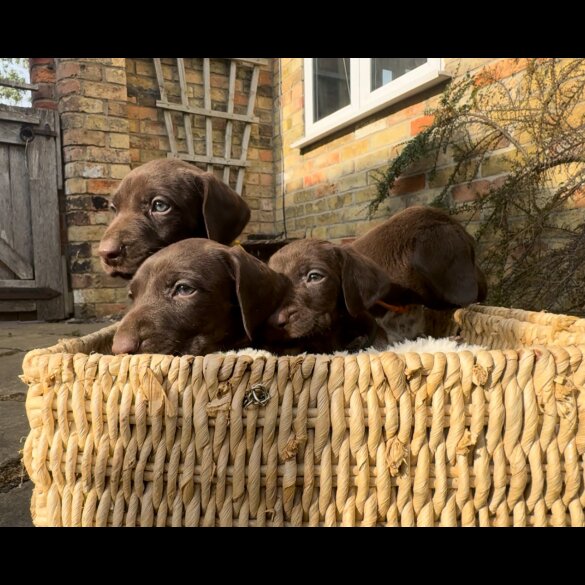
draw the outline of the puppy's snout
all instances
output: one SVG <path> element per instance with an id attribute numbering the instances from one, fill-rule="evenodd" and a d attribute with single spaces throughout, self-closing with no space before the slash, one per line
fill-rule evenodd
<path id="1" fill-rule="evenodd" d="M 288 323 L 289 319 L 289 314 L 285 311 L 279 311 L 276 318 L 276 326 L 280 328 L 282 328 Z"/>
<path id="2" fill-rule="evenodd" d="M 113 341 L 112 352 L 114 354 L 121 354 L 126 353 L 131 354 L 137 352 L 140 344 L 140 341 L 137 336 L 127 332 L 117 332 L 114 337 Z"/>
<path id="3" fill-rule="evenodd" d="M 115 240 L 103 240 L 100 244 L 98 252 L 100 256 L 106 261 L 114 260 L 118 258 L 122 255 L 123 249 L 123 245 L 119 241 Z"/>
<path id="4" fill-rule="evenodd" d="M 277 328 L 282 329 L 289 323 L 291 318 L 292 312 L 289 308 L 279 310 L 273 314 L 269 321 L 272 326 Z"/>

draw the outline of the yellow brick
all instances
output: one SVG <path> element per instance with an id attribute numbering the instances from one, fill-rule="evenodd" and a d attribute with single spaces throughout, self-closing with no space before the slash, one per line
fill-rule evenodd
<path id="1" fill-rule="evenodd" d="M 429 178 L 428 185 L 430 188 L 441 187 L 447 184 L 449 178 L 455 167 L 450 165 L 449 167 L 438 169 L 433 178 Z M 476 178 L 473 174 L 473 165 L 470 169 L 464 170 L 462 167 L 457 174 L 455 180 L 456 183 L 463 183 Z"/>
<path id="2" fill-rule="evenodd" d="M 126 71 L 123 69 L 105 68 L 105 69 L 105 79 L 107 82 L 125 85 L 126 83 Z"/>
<path id="3" fill-rule="evenodd" d="M 573 163 L 568 165 L 564 165 L 548 171 L 544 174 L 554 187 L 557 187 L 575 177 L 580 173 L 584 173 L 585 167 L 584 163 Z"/>
<path id="4" fill-rule="evenodd" d="M 327 239 L 332 240 L 340 239 L 348 237 L 354 237 L 356 234 L 358 224 L 354 222 L 355 223 L 349 223 L 338 225 L 332 226 L 327 229 Z"/>
<path id="5" fill-rule="evenodd" d="M 112 148 L 121 148 L 126 149 L 130 147 L 129 141 L 129 137 L 127 134 L 109 133 L 109 146 Z"/>
<path id="6" fill-rule="evenodd" d="M 365 172 L 349 175 L 337 181 L 338 192 L 341 192 L 350 190 L 355 189 L 359 187 L 365 187 L 367 184 L 367 176 Z"/>
<path id="7" fill-rule="evenodd" d="M 130 165 L 126 165 L 112 164 L 110 168 L 111 177 L 117 179 L 122 179 L 131 171 Z"/>
<path id="8" fill-rule="evenodd" d="M 76 178 L 72 178 L 65 181 L 65 191 L 66 195 L 77 194 L 87 193 L 87 183 L 85 179 Z"/>
<path id="9" fill-rule="evenodd" d="M 355 160 L 355 167 L 356 171 L 375 168 L 388 165 L 390 161 L 389 152 L 389 148 L 382 148 L 366 155 Z"/>
<path id="10" fill-rule="evenodd" d="M 67 231 L 68 233 L 68 240 L 71 242 L 98 241 L 100 240 L 105 230 L 105 226 L 99 226 L 70 226 Z"/>
<path id="11" fill-rule="evenodd" d="M 117 288 L 101 288 L 99 289 L 84 289 L 81 296 L 85 302 L 118 302 L 123 300 L 127 300 L 127 292 L 126 288 L 121 289 Z"/>
<path id="12" fill-rule="evenodd" d="M 373 200 L 377 194 L 377 188 L 374 186 L 370 186 L 364 189 L 361 189 L 354 194 L 354 199 L 356 203 L 364 203 L 369 202 Z"/>
<path id="13" fill-rule="evenodd" d="M 356 157 L 366 153 L 369 147 L 369 139 L 361 139 L 350 144 L 340 149 L 340 160 L 343 161 L 350 159 L 354 159 Z"/>
<path id="14" fill-rule="evenodd" d="M 382 130 L 386 128 L 387 124 L 386 118 L 382 118 L 376 121 L 364 125 L 356 129 L 354 133 L 356 139 L 359 139 L 365 137 Z"/>
<path id="15" fill-rule="evenodd" d="M 444 60 L 444 67 L 447 72 L 454 75 L 456 74 L 459 77 L 465 75 L 465 73 L 476 70 L 500 59 L 490 58 L 449 58 Z"/>
<path id="16" fill-rule="evenodd" d="M 327 237 L 327 230 L 328 228 L 324 226 L 318 226 L 320 227 L 315 227 L 311 230 L 310 231 L 308 237 L 319 239 L 326 239 Z"/>
<path id="17" fill-rule="evenodd" d="M 481 164 L 481 176 L 485 177 L 509 172 L 512 168 L 514 162 L 520 160 L 520 158 L 515 150 L 504 153 L 495 155 L 490 157 Z"/>
<path id="18" fill-rule="evenodd" d="M 370 148 L 373 150 L 380 147 L 389 146 L 400 140 L 407 139 L 410 135 L 410 121 L 406 121 L 391 126 L 370 136 Z"/>

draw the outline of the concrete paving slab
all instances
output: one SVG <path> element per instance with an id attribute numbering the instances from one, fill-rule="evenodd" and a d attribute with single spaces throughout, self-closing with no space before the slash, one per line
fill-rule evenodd
<path id="1" fill-rule="evenodd" d="M 26 481 L 22 486 L 18 486 L 4 493 L 0 493 L 0 527 L 33 527 L 30 508 L 33 486 L 32 481 Z"/>
<path id="2" fill-rule="evenodd" d="M 0 404 L 0 467 L 11 459 L 20 458 L 19 451 L 24 447 L 24 440 L 28 434 L 29 430 L 28 422 L 25 411 L 25 405 L 24 401 L 2 401 Z"/>

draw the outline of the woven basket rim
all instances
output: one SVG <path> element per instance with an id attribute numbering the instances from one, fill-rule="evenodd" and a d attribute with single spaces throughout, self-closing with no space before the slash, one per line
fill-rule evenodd
<path id="1" fill-rule="evenodd" d="M 517 348 L 489 349 L 476 350 L 476 353 L 485 352 L 515 352 L 519 355 L 523 350 L 548 348 L 563 349 L 568 347 L 581 348 L 585 347 L 585 319 L 573 316 L 551 313 L 544 311 L 540 312 L 486 305 L 474 304 L 464 308 L 457 309 L 453 316 L 454 320 L 465 314 L 480 314 L 502 322 L 515 322 L 536 327 L 553 327 L 556 331 L 579 334 L 583 333 L 583 342 L 562 344 L 556 343 L 543 343 L 523 345 Z M 80 354 L 104 357 L 111 359 L 120 359 L 128 354 L 117 355 L 92 351 L 86 354 L 82 351 L 76 351 L 71 347 L 80 344 L 90 345 L 103 340 L 113 334 L 119 326 L 119 321 L 82 337 L 61 339 L 54 345 L 44 348 L 36 348 L 25 353 L 24 364 L 28 363 L 31 358 L 49 355 L 61 354 L 70 356 Z M 327 354 L 305 353 L 294 355 L 272 356 L 278 359 L 285 358 L 296 360 L 311 356 L 323 359 L 332 359 L 370 353 L 366 349 L 362 351 L 345 355 L 341 352 Z M 226 356 L 229 352 L 215 352 L 201 356 L 187 354 L 180 356 L 171 356 L 167 354 L 151 353 L 136 354 L 136 356 L 147 357 L 161 356 L 179 359 L 193 359 L 209 355 L 220 356 Z M 390 350 L 381 350 L 374 355 L 393 354 L 400 356 L 409 353 L 421 355 L 425 353 L 454 353 L 449 351 L 409 352 L 397 352 Z M 245 348 L 236 352 L 238 356 L 245 355 L 247 350 L 256 351 L 252 348 Z M 535 321 L 528 321 L 516 318 L 521 316 L 530 317 Z M 266 359 L 264 355 L 253 356 L 253 359 Z M 548 323 L 538 323 L 544 318 Z M 460 350 L 458 353 L 469 350 Z"/>

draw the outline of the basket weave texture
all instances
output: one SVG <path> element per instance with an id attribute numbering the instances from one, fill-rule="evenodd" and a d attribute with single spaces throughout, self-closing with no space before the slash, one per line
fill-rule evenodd
<path id="1" fill-rule="evenodd" d="M 309 355 L 277 357 L 224 354 L 176 357 L 160 355 L 111 356 L 109 352 L 116 324 L 88 336 L 27 353 L 23 365 L 25 382 L 30 386 L 25 405 L 31 429 L 24 447 L 24 464 L 35 486 L 30 510 L 36 526 L 135 526 L 324 526 L 585 525 L 584 453 L 585 449 L 585 319 L 478 305 L 456 311 L 447 333 L 460 333 L 466 342 L 481 344 L 491 349 L 444 353 L 362 353 L 344 356 Z M 251 389 L 269 392 L 268 403 L 247 405 Z"/>

